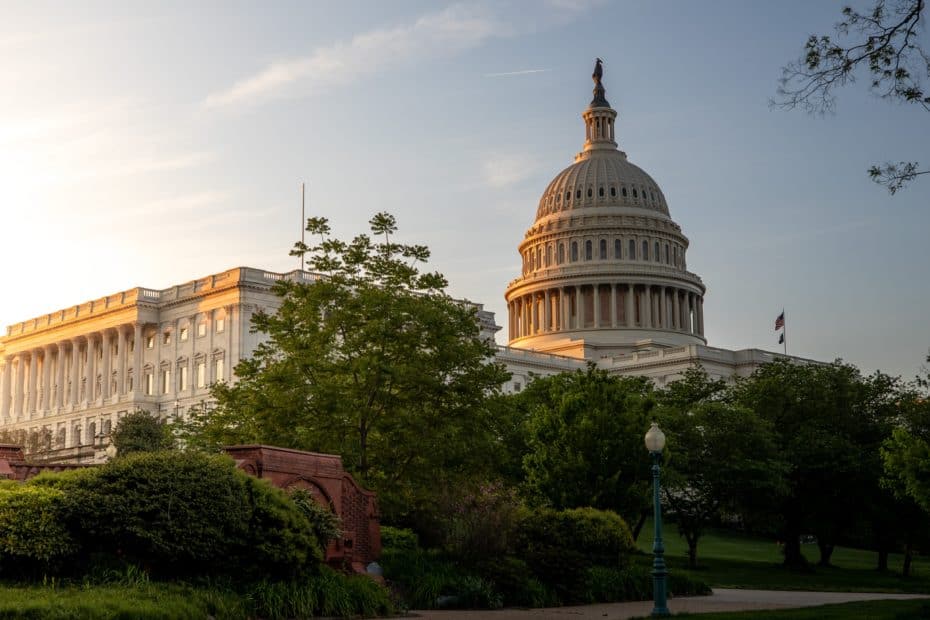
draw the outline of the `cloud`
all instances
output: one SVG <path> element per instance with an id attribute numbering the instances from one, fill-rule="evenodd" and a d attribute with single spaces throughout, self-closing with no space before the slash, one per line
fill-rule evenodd
<path id="1" fill-rule="evenodd" d="M 492 73 L 484 74 L 484 77 L 504 77 L 515 76 L 547 72 L 550 70 L 548 69 L 529 69 L 527 70 L 522 70 L 506 72 Z"/>
<path id="2" fill-rule="evenodd" d="M 498 154 L 488 157 L 483 166 L 485 183 L 495 188 L 506 187 L 520 182 L 535 174 L 539 166 L 538 161 L 526 155 L 518 154 Z"/>
<path id="3" fill-rule="evenodd" d="M 304 94 L 351 82 L 390 66 L 395 65 L 423 56 L 435 56 L 476 46 L 490 38 L 507 35 L 511 31 L 493 16 L 473 7 L 454 5 L 439 12 L 425 15 L 408 24 L 391 28 L 377 29 L 357 35 L 348 41 L 318 48 L 307 56 L 274 62 L 255 74 L 238 81 L 229 88 L 210 94 L 202 103 L 207 108 L 254 104 L 299 93 Z"/>

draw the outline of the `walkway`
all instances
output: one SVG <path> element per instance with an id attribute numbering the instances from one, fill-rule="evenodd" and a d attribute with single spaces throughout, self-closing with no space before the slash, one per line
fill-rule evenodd
<path id="1" fill-rule="evenodd" d="M 718 588 L 709 596 L 673 598 L 669 600 L 669 608 L 673 614 L 686 612 L 695 613 L 807 607 L 839 603 L 886 599 L 909 599 L 930 598 L 928 595 L 874 593 L 784 591 L 730 589 Z M 532 609 L 514 609 L 470 611 L 448 610 L 426 611 L 411 611 L 410 615 L 429 620 L 477 620 L 482 617 L 494 620 L 616 620 L 647 616 L 652 612 L 652 601 L 630 602 L 554 608 Z"/>

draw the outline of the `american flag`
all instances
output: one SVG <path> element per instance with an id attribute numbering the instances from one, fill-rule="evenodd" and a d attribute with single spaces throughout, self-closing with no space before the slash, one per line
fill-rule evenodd
<path id="1" fill-rule="evenodd" d="M 784 311 L 775 319 L 775 330 L 783 329 L 785 326 L 785 318 Z"/>

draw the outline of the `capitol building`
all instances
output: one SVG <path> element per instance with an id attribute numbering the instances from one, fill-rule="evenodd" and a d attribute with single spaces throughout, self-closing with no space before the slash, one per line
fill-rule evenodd
<path id="1" fill-rule="evenodd" d="M 680 378 L 687 368 L 699 364 L 713 377 L 745 376 L 780 354 L 753 349 L 733 351 L 706 346 L 703 305 L 706 288 L 700 277 L 687 269 L 688 239 L 673 219 L 662 190 L 650 175 L 629 161 L 616 142 L 617 113 L 608 103 L 597 66 L 593 99 L 583 112 L 584 140 L 581 152 L 543 191 L 534 219 L 517 249 L 522 259 L 522 272 L 506 286 L 507 315 L 501 328 L 494 314 L 476 305 L 482 336 L 491 340 L 503 329 L 508 345 L 498 347 L 497 357 L 512 375 L 504 389 L 519 392 L 533 377 L 586 368 L 591 363 L 613 374 L 648 376 L 661 386 Z M 305 271 L 278 273 L 241 266 L 165 289 L 134 288 L 9 325 L 0 339 L 0 442 L 16 441 L 54 461 L 94 462 L 104 460 L 109 433 L 121 416 L 140 408 L 164 418 L 182 415 L 193 407 L 210 408 L 210 385 L 219 380 L 234 381 L 233 367 L 253 352 L 262 335 L 250 333 L 251 316 L 258 311 L 274 312 L 279 301 L 271 286 L 282 278 L 311 283 L 318 277 Z"/>

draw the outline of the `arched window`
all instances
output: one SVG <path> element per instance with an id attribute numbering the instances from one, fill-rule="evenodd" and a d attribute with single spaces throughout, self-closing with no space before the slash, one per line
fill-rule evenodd
<path id="1" fill-rule="evenodd" d="M 625 197 L 627 196 L 627 190 L 625 186 L 621 188 L 621 190 L 622 196 Z"/>
<path id="2" fill-rule="evenodd" d="M 573 241 L 571 245 L 571 261 L 575 263 L 578 259 L 578 245 L 576 241 Z"/>
<path id="3" fill-rule="evenodd" d="M 602 261 L 607 259 L 607 242 L 605 239 L 601 239 L 599 245 L 599 257 Z"/>
<path id="4" fill-rule="evenodd" d="M 585 260 L 592 260 L 593 256 L 593 245 L 591 240 L 587 240 L 585 243 Z"/>
<path id="5" fill-rule="evenodd" d="M 635 240 L 630 239 L 628 243 L 628 260 L 635 260 L 636 256 L 636 251 Z"/>
<path id="6" fill-rule="evenodd" d="M 581 199 L 581 191 L 582 190 L 578 189 L 576 191 L 576 199 Z"/>
<path id="7" fill-rule="evenodd" d="M 541 247 L 537 247 L 536 256 L 536 268 L 540 270 L 543 266 L 542 259 L 542 249 Z"/>
<path id="8" fill-rule="evenodd" d="M 615 239 L 614 246 L 614 259 L 620 259 L 621 257 L 622 244 L 620 239 Z"/>
<path id="9" fill-rule="evenodd" d="M 593 196 L 593 189 L 589 187 L 587 190 L 587 197 L 590 198 Z"/>
<path id="10" fill-rule="evenodd" d="M 565 247 L 563 243 L 559 243 L 558 250 L 558 263 L 560 264 L 564 263 L 565 259 Z"/>
<path id="11" fill-rule="evenodd" d="M 551 245 L 547 245 L 546 250 L 546 256 L 545 263 L 546 267 L 548 267 L 552 265 L 552 247 Z"/>
<path id="12" fill-rule="evenodd" d="M 665 243 L 665 264 L 669 264 L 670 262 L 670 249 L 669 244 Z"/>
<path id="13" fill-rule="evenodd" d="M 647 240 L 643 240 L 642 243 L 642 260 L 644 260 L 648 261 L 649 259 L 649 245 Z"/>
<path id="14" fill-rule="evenodd" d="M 678 247 L 674 245 L 673 250 L 673 263 L 677 268 L 678 264 Z"/>
<path id="15" fill-rule="evenodd" d="M 634 188 L 632 190 L 632 194 L 634 198 L 636 198 L 638 197 L 637 190 L 638 189 Z"/>
<path id="16" fill-rule="evenodd" d="M 610 189 L 610 196 L 612 197 L 616 197 L 616 188 L 613 186 L 611 186 Z"/>
<path id="17" fill-rule="evenodd" d="M 604 197 L 605 193 L 604 192 L 604 187 L 602 186 L 600 187 L 599 188 L 598 193 L 599 197 Z"/>
<path id="18" fill-rule="evenodd" d="M 656 262 L 660 262 L 661 258 L 660 249 L 660 245 L 658 241 L 655 241 L 654 246 L 654 259 Z"/>

